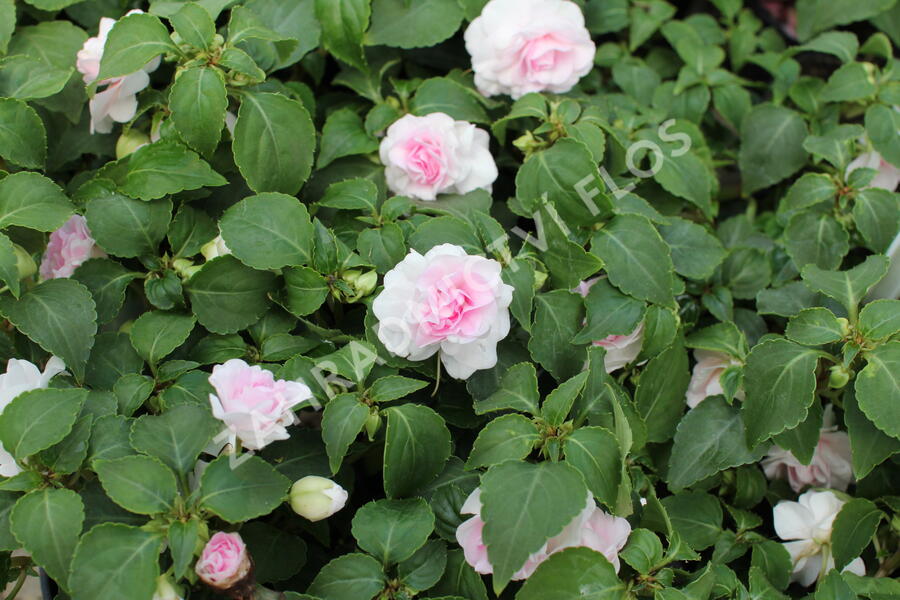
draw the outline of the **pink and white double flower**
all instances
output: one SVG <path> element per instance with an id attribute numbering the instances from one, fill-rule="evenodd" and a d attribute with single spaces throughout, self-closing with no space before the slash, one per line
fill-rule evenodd
<path id="1" fill-rule="evenodd" d="M 474 371 L 493 367 L 497 362 L 496 344 L 508 335 L 510 327 L 509 306 L 512 300 L 513 287 L 502 281 L 500 264 L 494 260 L 467 254 L 463 248 L 449 243 L 433 247 L 423 255 L 413 249 L 404 259 L 385 275 L 383 290 L 373 302 L 373 311 L 378 320 L 377 335 L 388 351 L 395 355 L 419 362 L 439 352 L 441 361 L 450 376 L 466 380 Z"/>
<path id="2" fill-rule="evenodd" d="M 142 69 L 130 74 L 100 81 L 97 86 L 107 86 L 104 90 L 96 93 L 89 103 L 91 118 L 91 133 L 111 133 L 114 122 L 126 123 L 135 117 L 138 104 L 136 94 L 150 85 L 149 74 L 157 69 L 160 63 L 160 56 L 145 64 Z M 76 68 L 83 76 L 84 83 L 88 85 L 96 81 L 99 75 L 105 45 L 109 34 L 117 21 L 111 18 L 104 17 L 100 20 L 98 36 L 89 38 L 77 53 Z M 140 9 L 130 11 L 125 15 L 144 14 Z"/>
<path id="3" fill-rule="evenodd" d="M 49 235 L 48 244 L 40 264 L 40 275 L 42 279 L 64 278 L 71 277 L 75 270 L 90 258 L 106 257 L 106 253 L 96 245 L 95 241 L 92 237 L 85 218 L 80 215 L 73 215 L 64 225 Z"/>

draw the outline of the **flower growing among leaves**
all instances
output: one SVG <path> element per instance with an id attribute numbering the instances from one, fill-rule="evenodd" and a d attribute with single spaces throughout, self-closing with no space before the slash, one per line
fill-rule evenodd
<path id="1" fill-rule="evenodd" d="M 463 248 L 450 244 L 441 244 L 432 248 L 423 255 L 413 250 L 385 276 L 384 289 L 373 302 L 373 311 L 378 320 L 377 333 L 380 340 L 391 353 L 415 361 L 421 361 L 437 353 L 448 374 L 459 379 L 466 379 L 477 370 L 491 368 L 497 362 L 496 345 L 509 333 L 510 321 L 508 308 L 512 300 L 513 287 L 502 281 L 500 263 L 480 256 L 468 255 Z"/>
<path id="2" fill-rule="evenodd" d="M 348 493 L 338 484 L 328 479 L 317 476 L 306 476 L 293 484 L 290 493 L 290 505 L 297 514 L 313 522 L 322 520 L 331 516 L 343 508 L 348 498 Z"/>
<path id="3" fill-rule="evenodd" d="M 252 576 L 253 566 L 244 541 L 238 533 L 229 533 L 220 531 L 213 535 L 205 546 L 195 566 L 195 571 L 201 580 L 214 589 L 224 591 L 240 587 L 252 587 Z"/>
<path id="4" fill-rule="evenodd" d="M 106 256 L 105 252 L 97 246 L 87 225 L 86 219 L 80 215 L 73 215 L 62 227 L 51 233 L 46 250 L 42 258 L 40 266 L 40 274 L 43 279 L 51 279 L 59 277 L 69 277 L 74 273 L 76 268 L 91 258 L 102 257 Z"/>

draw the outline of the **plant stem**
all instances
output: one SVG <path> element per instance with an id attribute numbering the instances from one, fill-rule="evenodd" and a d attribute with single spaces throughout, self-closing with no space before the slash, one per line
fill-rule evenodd
<path id="1" fill-rule="evenodd" d="M 3 600 L 13 600 L 22 588 L 25 582 L 27 575 L 28 568 L 26 566 L 21 568 L 17 579 L 15 585 L 6 596 L 5 595 Z"/>

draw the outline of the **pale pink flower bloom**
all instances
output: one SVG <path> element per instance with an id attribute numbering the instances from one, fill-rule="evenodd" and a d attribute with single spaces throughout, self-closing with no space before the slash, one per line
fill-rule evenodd
<path id="1" fill-rule="evenodd" d="M 811 461 L 809 465 L 803 465 L 792 453 L 777 446 L 772 447 L 762 462 L 765 474 L 770 479 L 787 479 L 792 489 L 797 493 L 807 486 L 830 488 L 845 491 L 853 479 L 850 442 L 847 433 L 838 430 L 833 425 L 833 407 L 829 404 L 825 412 L 824 422 L 820 432 L 820 437 Z"/>
<path id="2" fill-rule="evenodd" d="M 466 48 L 471 57 L 476 88 L 485 96 L 507 94 L 516 99 L 530 92 L 548 91 L 558 93 L 568 92 L 578 81 L 592 69 L 596 48 L 585 25 L 584 17 L 578 5 L 567 0 L 491 0 L 484 7 L 480 16 L 471 22 L 464 35 Z"/>
<path id="3" fill-rule="evenodd" d="M 603 347 L 606 351 L 604 362 L 606 372 L 611 373 L 633 362 L 640 353 L 642 347 L 644 327 L 641 321 L 633 331 L 625 335 L 609 335 L 603 339 L 594 341 L 592 345 Z M 599 278 L 595 278 L 582 282 L 572 291 L 586 297 Z"/>
<path id="4" fill-rule="evenodd" d="M 204 548 L 195 566 L 196 573 L 203 582 L 215 588 L 222 590 L 227 589 L 245 579 L 251 570 L 251 561 L 244 543 L 240 535 L 236 533 L 217 532 L 209 541 Z"/>
<path id="5" fill-rule="evenodd" d="M 512 300 L 513 287 L 502 281 L 500 264 L 494 260 L 467 254 L 463 248 L 448 243 L 432 247 L 424 256 L 413 250 L 385 276 L 383 290 L 373 302 L 372 310 L 378 320 L 377 335 L 390 353 L 418 362 L 440 352 L 440 359 L 449 375 L 458 379 L 467 379 L 476 370 L 492 368 L 497 362 L 496 344 L 509 334 L 510 324 L 508 308 Z"/>
<path id="6" fill-rule="evenodd" d="M 432 113 L 424 116 L 406 115 L 392 123 L 380 145 L 379 152 L 385 171 L 388 186 L 394 193 L 429 201 L 435 200 L 438 194 L 445 193 L 465 194 L 477 189 L 489 190 L 499 173 L 489 149 L 489 137 L 487 132 L 466 121 L 457 121 L 443 113 Z"/>
<path id="7" fill-rule="evenodd" d="M 686 400 L 689 407 L 694 408 L 704 399 L 709 396 L 719 395 L 725 393 L 719 379 L 726 369 L 732 366 L 738 366 L 742 363 L 725 353 L 698 349 L 694 351 L 694 356 L 697 362 L 693 370 L 689 386 L 686 395 Z M 739 390 L 735 396 L 739 399 L 744 399 L 743 391 Z"/>
<path id="8" fill-rule="evenodd" d="M 781 540 L 792 540 L 782 544 L 790 555 L 793 565 L 791 579 L 806 587 L 835 568 L 830 543 L 833 522 L 844 503 L 831 491 L 819 492 L 810 491 L 801 495 L 796 502 L 782 500 L 773 509 L 774 529 Z M 843 570 L 860 576 L 865 575 L 865 566 L 861 558 L 855 558 Z"/>
<path id="9" fill-rule="evenodd" d="M 209 381 L 216 391 L 209 398 L 214 416 L 224 422 L 229 430 L 235 434 L 246 448 L 257 451 L 272 442 L 290 438 L 286 428 L 294 422 L 295 417 L 293 409 L 313 397 L 310 389 L 302 382 L 276 380 L 271 372 L 258 366 L 251 366 L 239 359 L 232 359 L 214 367 Z"/>
<path id="10" fill-rule="evenodd" d="M 73 215 L 65 224 L 50 235 L 45 253 L 42 258 L 39 272 L 42 279 L 65 278 L 70 277 L 76 269 L 89 259 L 107 256 L 104 251 L 97 246 L 86 223 L 86 219 L 80 215 Z"/>
<path id="11" fill-rule="evenodd" d="M 531 576 L 541 563 L 555 553 L 571 547 L 587 547 L 604 555 L 618 572 L 620 565 L 618 554 L 626 543 L 632 529 L 627 520 L 610 515 L 596 506 L 592 496 L 588 495 L 585 508 L 565 527 L 561 533 L 547 541 L 538 551 L 529 556 L 525 564 L 513 575 L 512 580 L 523 580 Z M 487 551 L 482 535 L 484 523 L 481 517 L 480 487 L 471 493 L 460 510 L 462 514 L 470 514 L 474 516 L 460 524 L 456 532 L 456 538 L 463 550 L 466 561 L 478 574 L 493 574 L 493 568 L 488 558 Z"/>
<path id="12" fill-rule="evenodd" d="M 106 86 L 105 90 L 96 93 L 89 103 L 91 118 L 91 132 L 110 133 L 114 122 L 125 123 L 134 118 L 137 108 L 136 94 L 149 85 L 149 73 L 157 69 L 160 63 L 160 57 L 156 57 L 145 65 L 142 69 L 134 73 L 101 81 L 97 86 Z M 101 62 L 108 35 L 116 23 L 115 19 L 104 17 L 100 20 L 98 36 L 89 38 L 77 53 L 76 66 L 77 70 L 82 73 L 85 84 L 93 84 L 99 75 Z M 136 9 L 128 12 L 126 16 L 133 14 L 143 14 L 141 10 Z"/>

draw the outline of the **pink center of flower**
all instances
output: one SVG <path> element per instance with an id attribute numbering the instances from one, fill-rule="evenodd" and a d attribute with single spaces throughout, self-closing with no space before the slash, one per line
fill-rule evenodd
<path id="1" fill-rule="evenodd" d="M 220 400 L 226 412 L 235 412 L 258 413 L 275 416 L 279 415 L 283 410 L 285 402 L 285 382 L 280 380 L 276 382 L 272 373 L 258 367 L 239 370 L 235 372 L 235 378 L 228 387 L 231 393 L 220 395 Z"/>
<path id="2" fill-rule="evenodd" d="M 448 165 L 442 144 L 426 132 L 413 136 L 405 143 L 403 148 L 406 154 L 406 170 L 412 180 L 420 184 L 432 186 L 438 185 L 442 182 L 446 175 Z"/>
<path id="3" fill-rule="evenodd" d="M 565 54 L 571 50 L 571 44 L 562 39 L 555 33 L 549 33 L 530 39 L 520 49 L 519 67 L 522 77 L 531 78 L 541 73 L 557 69 L 559 63 L 564 60 Z"/>
<path id="4" fill-rule="evenodd" d="M 417 286 L 422 292 L 417 310 L 417 320 L 418 324 L 417 343 L 425 345 L 454 336 L 473 338 L 479 336 L 483 331 L 486 321 L 483 309 L 492 305 L 495 299 L 490 286 L 481 275 L 466 271 L 465 262 L 453 257 L 444 257 L 431 265 L 419 278 Z"/>

